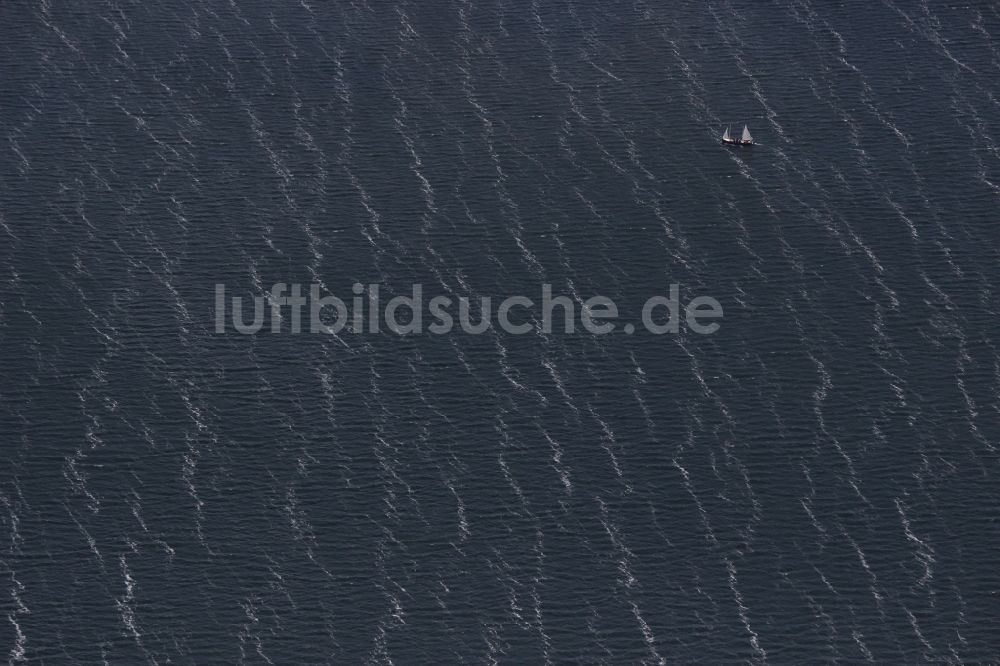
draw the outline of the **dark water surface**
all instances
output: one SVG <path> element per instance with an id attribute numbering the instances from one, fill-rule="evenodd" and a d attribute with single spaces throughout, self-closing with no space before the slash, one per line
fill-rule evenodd
<path id="1" fill-rule="evenodd" d="M 1000 9 L 995 2 L 883 1 L 548 2 L 544 0 L 73 2 L 26 0 L 0 3 L 0 227 L 0 648 L 12 663 L 80 664 L 559 663 L 987 663 L 1000 661 L 1000 243 Z M 678 282 L 685 296 L 714 295 L 726 311 L 715 335 L 589 334 L 312 335 L 214 334 L 214 284 L 241 295 L 260 294 L 276 282 L 317 284 L 346 297 L 353 283 L 378 283 L 387 298 L 421 283 L 428 294 L 538 298 L 542 284 L 579 299 L 603 293 L 634 321 L 644 300 Z M 751 150 L 726 150 L 717 135 L 746 121 L 760 144 Z"/>

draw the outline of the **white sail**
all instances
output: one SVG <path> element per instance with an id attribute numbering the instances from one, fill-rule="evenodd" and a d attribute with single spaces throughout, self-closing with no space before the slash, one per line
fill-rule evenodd
<path id="1" fill-rule="evenodd" d="M 753 140 L 746 124 L 743 129 L 741 141 L 745 142 L 752 142 Z"/>
<path id="2" fill-rule="evenodd" d="M 727 127 L 722 137 L 722 141 L 727 142 L 731 140 L 729 129 L 729 127 Z"/>

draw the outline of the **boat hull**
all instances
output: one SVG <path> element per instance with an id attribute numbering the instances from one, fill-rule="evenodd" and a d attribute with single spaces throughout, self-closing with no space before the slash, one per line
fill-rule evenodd
<path id="1" fill-rule="evenodd" d="M 751 141 L 747 141 L 745 142 L 741 140 L 737 140 L 733 139 L 734 140 L 722 140 L 723 145 L 742 146 L 753 146 L 755 142 Z"/>

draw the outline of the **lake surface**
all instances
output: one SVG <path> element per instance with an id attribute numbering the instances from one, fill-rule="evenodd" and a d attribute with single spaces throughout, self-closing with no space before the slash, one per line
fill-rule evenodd
<path id="1" fill-rule="evenodd" d="M 1000 10 L 994 2 L 864 1 L 556 2 L 523 0 L 32 2 L 0 4 L 0 596 L 0 647 L 11 663 L 81 664 L 560 663 L 983 663 L 1000 661 L 1000 45 Z M 427 295 L 539 298 L 543 283 L 579 302 L 604 294 L 633 322 L 647 299 L 679 284 L 682 297 L 713 296 L 725 310 L 715 334 L 589 333 L 312 334 L 215 332 L 215 285 L 249 298 L 278 283 L 318 285 L 349 300 L 352 284 L 377 284 L 386 300 L 421 283 Z M 724 148 L 721 131 L 749 124 L 758 146 Z"/>

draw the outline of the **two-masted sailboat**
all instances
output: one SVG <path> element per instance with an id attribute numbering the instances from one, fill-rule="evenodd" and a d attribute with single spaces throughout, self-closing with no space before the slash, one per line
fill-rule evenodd
<path id="1" fill-rule="evenodd" d="M 730 135 L 730 129 L 727 127 L 722 137 L 722 143 L 729 145 L 749 146 L 754 145 L 754 141 L 746 125 L 745 125 L 740 138 L 736 138 Z"/>

